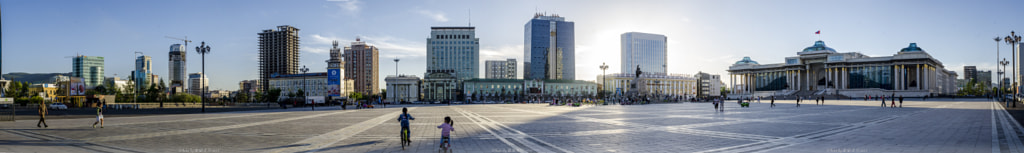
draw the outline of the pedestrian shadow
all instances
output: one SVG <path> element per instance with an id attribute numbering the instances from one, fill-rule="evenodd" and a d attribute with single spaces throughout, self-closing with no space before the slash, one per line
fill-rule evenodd
<path id="1" fill-rule="evenodd" d="M 375 141 L 371 141 L 359 143 L 338 146 L 326 148 L 322 148 L 310 150 L 302 151 L 303 152 L 323 151 L 328 150 L 340 149 L 352 147 L 356 147 L 361 146 L 370 145 L 382 142 L 383 141 L 377 140 Z"/>

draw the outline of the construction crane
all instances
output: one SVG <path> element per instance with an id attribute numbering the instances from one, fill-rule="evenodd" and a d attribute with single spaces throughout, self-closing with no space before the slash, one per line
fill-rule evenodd
<path id="1" fill-rule="evenodd" d="M 193 42 L 192 41 L 187 39 L 187 35 L 185 38 L 185 39 L 175 37 L 165 36 L 165 38 L 176 39 L 176 40 L 180 40 L 184 42 L 186 47 L 185 46 L 186 50 L 182 51 L 185 52 L 187 52 L 187 48 L 188 48 L 187 45 L 189 42 Z"/>

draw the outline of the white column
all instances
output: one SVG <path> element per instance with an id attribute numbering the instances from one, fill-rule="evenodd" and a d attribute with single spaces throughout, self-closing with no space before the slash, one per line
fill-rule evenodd
<path id="1" fill-rule="evenodd" d="M 900 65 L 896 65 L 896 82 L 892 84 L 895 84 L 896 85 L 892 88 L 895 90 L 900 90 L 903 85 L 902 83 L 903 79 L 903 69 Z"/>
<path id="2" fill-rule="evenodd" d="M 923 89 L 921 88 L 922 84 L 923 84 L 925 83 L 921 81 L 921 65 L 918 65 L 918 75 L 916 75 L 916 78 L 918 78 L 918 90 L 919 90 Z"/>

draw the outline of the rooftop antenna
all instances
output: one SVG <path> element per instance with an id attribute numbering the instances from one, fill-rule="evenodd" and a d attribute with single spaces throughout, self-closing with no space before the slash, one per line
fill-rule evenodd
<path id="1" fill-rule="evenodd" d="M 472 27 L 471 20 L 471 9 L 467 9 L 468 11 L 467 10 L 468 14 L 468 24 L 471 28 Z"/>

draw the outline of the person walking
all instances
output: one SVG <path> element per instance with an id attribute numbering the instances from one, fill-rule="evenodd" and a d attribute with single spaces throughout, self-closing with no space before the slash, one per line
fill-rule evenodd
<path id="1" fill-rule="evenodd" d="M 45 102 L 40 102 L 38 109 L 39 116 L 40 118 L 38 122 L 37 123 L 37 127 L 48 127 L 48 126 L 45 121 L 45 116 L 48 112 L 46 111 L 48 111 L 46 107 Z M 42 124 L 42 126 L 39 125 Z"/>
<path id="2" fill-rule="evenodd" d="M 896 103 L 895 105 L 896 101 L 896 99 L 894 96 L 891 101 L 890 108 L 895 108 L 896 107 Z"/>
<path id="3" fill-rule="evenodd" d="M 819 99 L 820 98 L 816 97 L 815 98 L 816 105 L 820 104 L 819 103 Z"/>
<path id="4" fill-rule="evenodd" d="M 904 99 L 902 95 L 899 97 L 899 105 L 900 103 L 899 107 L 902 108 L 902 104 Z"/>
<path id="5" fill-rule="evenodd" d="M 802 98 L 798 96 L 797 98 L 796 96 L 796 107 L 799 107 L 800 105 L 801 99 Z"/>
<path id="6" fill-rule="evenodd" d="M 823 96 L 820 97 L 821 101 L 821 105 L 824 105 L 825 99 L 825 97 Z"/>
<path id="7" fill-rule="evenodd" d="M 103 112 L 103 108 L 101 107 L 97 107 L 97 119 L 92 126 L 94 129 L 98 123 L 99 125 L 100 123 L 100 128 L 104 128 L 103 123 L 104 125 L 104 120 L 102 112 Z"/>
<path id="8" fill-rule="evenodd" d="M 771 96 L 770 106 L 772 109 L 775 105 L 774 102 L 775 98 L 774 94 L 773 96 Z"/>
<path id="9" fill-rule="evenodd" d="M 884 97 L 879 98 L 881 99 L 881 105 L 883 108 L 886 107 L 885 101 Z"/>

